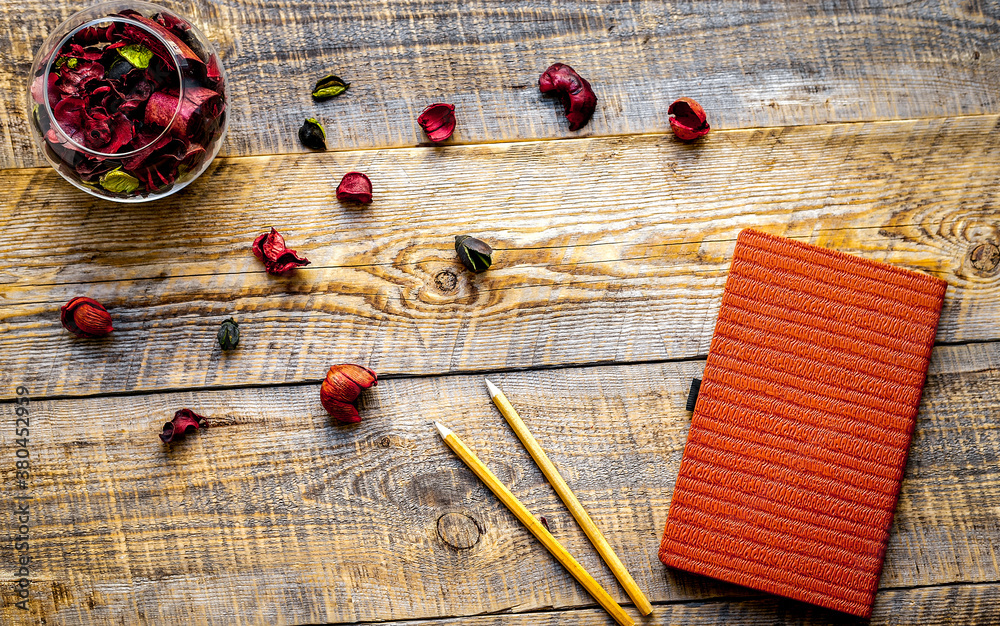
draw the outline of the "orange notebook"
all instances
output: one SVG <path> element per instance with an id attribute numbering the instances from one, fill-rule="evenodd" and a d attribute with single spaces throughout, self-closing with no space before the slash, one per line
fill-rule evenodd
<path id="1" fill-rule="evenodd" d="M 935 277 L 745 229 L 739 235 L 658 555 L 666 565 L 865 617 L 870 616 L 947 283 Z"/>

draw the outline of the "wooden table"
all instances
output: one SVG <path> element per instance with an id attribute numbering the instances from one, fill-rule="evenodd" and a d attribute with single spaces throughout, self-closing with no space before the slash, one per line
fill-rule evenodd
<path id="1" fill-rule="evenodd" d="M 608 624 L 606 615 L 439 440 L 430 423 L 438 418 L 453 428 L 618 600 L 628 599 L 487 397 L 484 374 L 501 385 L 656 607 L 647 624 L 829 623 L 845 616 L 663 567 L 656 555 L 690 418 L 683 408 L 690 380 L 702 370 L 737 232 L 752 227 L 941 276 L 949 286 L 872 623 L 1000 623 L 1000 267 L 1000 4 L 993 2 L 840 3 L 608 2 L 290 2 L 182 0 L 168 4 L 194 20 L 218 46 L 230 76 L 232 124 L 222 154 L 194 185 L 162 201 L 127 207 L 91 198 L 61 180 L 31 143 L 23 108 L 29 61 L 46 34 L 81 4 L 28 0 L 4 3 L 0 19 L 0 189 L 0 396 L 3 418 L 0 430 L 0 622 L 15 624 L 333 623 L 408 620 L 434 625 Z M 319 384 L 331 364 L 362 363 L 380 372 L 380 385 L 363 397 L 361 425 L 335 427 L 319 404 Z M 593 83 L 600 102 L 590 125 L 570 133 L 557 103 L 537 92 L 538 74 L 554 61 L 568 62 Z M 78 294 L 103 301 L 114 317 L 115 333 L 105 340 L 76 340 L 59 325 L 59 306 Z M 252 238 L 273 225 L 313 264 L 286 278 L 269 277 L 249 251 Z M 681 144 L 670 135 L 666 107 L 679 96 L 694 96 L 709 113 L 713 132 L 695 145 Z M 428 146 L 415 121 L 423 106 L 440 100 L 456 104 L 460 126 L 447 146 Z M 456 261 L 452 237 L 468 232 L 496 246 L 495 268 L 473 276 Z M 156 437 L 163 423 L 184 406 L 208 416 L 212 426 L 170 450 Z M 23 490 L 16 485 L 15 401 L 20 387 L 30 401 L 30 478 Z M 30 611 L 16 608 L 18 506 L 29 505 Z M 370 174 L 376 202 L 362 209 L 338 203 L 333 190 L 349 169 Z M 331 70 L 353 83 L 347 95 L 320 105 L 309 98 L 310 83 Z M 313 115 L 325 122 L 331 150 L 308 154 L 295 138 L 298 125 Z M 242 324 L 241 347 L 223 354 L 214 339 L 220 322 L 232 315 Z"/>

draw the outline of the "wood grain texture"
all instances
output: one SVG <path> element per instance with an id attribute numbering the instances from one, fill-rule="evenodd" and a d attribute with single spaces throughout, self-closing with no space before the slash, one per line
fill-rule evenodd
<path id="1" fill-rule="evenodd" d="M 552 533 L 619 601 L 627 598 L 489 400 L 479 375 L 385 380 L 361 398 L 364 421 L 356 427 L 334 427 L 319 405 L 318 384 L 31 402 L 32 499 L 33 615 L 53 623 L 284 623 L 401 619 L 587 607 L 592 601 L 439 440 L 430 421 L 444 418 L 533 513 L 545 516 Z M 504 389 L 564 477 L 654 603 L 748 596 L 750 591 L 664 568 L 655 557 L 690 418 L 682 409 L 690 380 L 702 370 L 700 361 L 525 372 L 490 376 Z M 1000 435 L 993 422 L 1000 403 L 1000 342 L 935 348 L 881 581 L 883 589 L 999 580 Z M 155 436 L 163 422 L 182 406 L 206 414 L 212 426 L 167 449 Z M 0 621 L 13 621 L 11 543 L 0 543 Z M 0 428 L 0 481 L 13 481 L 13 432 Z M 991 615 L 981 596 L 944 591 L 937 601 Z M 768 602 L 759 611 L 738 603 L 733 609 L 767 617 L 777 611 Z M 782 607 L 787 615 L 814 615 L 815 609 Z M 11 515 L 2 515 L 0 535 L 12 534 Z M 12 403 L 3 404 L 3 414 L 12 417 Z M 933 603 L 930 616 L 945 610 Z"/>
<path id="2" fill-rule="evenodd" d="M 874 612 L 870 620 L 863 620 L 811 605 L 774 597 L 657 605 L 650 619 L 643 621 L 647 626 L 683 624 L 687 626 L 762 626 L 793 625 L 810 626 L 855 624 L 859 626 L 904 625 L 924 626 L 928 624 L 994 626 L 1000 623 L 1000 584 L 964 584 L 958 585 L 881 591 L 877 594 Z M 607 620 L 599 610 L 572 610 L 399 622 L 378 622 L 387 626 L 508 626 L 593 626 L 607 624 Z"/>
<path id="3" fill-rule="evenodd" d="M 419 374 L 683 358 L 706 354 L 737 232 L 746 226 L 933 274 L 949 282 L 937 340 L 951 342 L 997 339 L 1000 268 L 974 266 L 969 254 L 979 246 L 1000 243 L 995 190 L 1000 187 L 1000 171 L 982 164 L 996 162 L 1000 117 L 965 118 L 719 132 L 695 147 L 655 136 L 266 157 L 219 160 L 193 187 L 161 202 L 125 208 L 89 198 L 42 169 L 3 172 L 0 226 L 0 397 L 12 397 L 14 384 L 28 384 L 41 396 L 319 380 L 333 362 L 360 362 L 384 374 Z M 58 306 L 80 294 L 102 301 L 115 318 L 116 333 L 101 341 L 77 341 L 58 325 Z M 254 236 L 273 224 L 314 263 L 286 278 L 267 276 L 248 248 Z M 463 270 L 454 253 L 453 236 L 463 232 L 485 237 L 497 250 L 494 267 L 477 276 Z M 333 190 L 343 171 L 368 171 L 375 187 L 375 203 L 362 210 L 336 202 Z M 223 355 L 214 340 L 219 322 L 233 314 L 242 325 L 241 347 Z"/>
<path id="4" fill-rule="evenodd" d="M 231 126 L 223 154 L 240 155 L 302 152 L 295 133 L 305 117 L 322 119 L 332 148 L 411 146 L 426 140 L 415 121 L 422 108 L 435 101 L 455 103 L 460 124 L 452 142 L 472 143 L 572 136 L 668 132 L 667 106 L 679 96 L 695 97 L 707 109 L 714 129 L 945 116 L 1000 112 L 1000 6 L 995 2 L 875 0 L 819 6 L 797 3 L 627 1 L 560 3 L 528 1 L 473 0 L 459 4 L 431 0 L 280 2 L 257 0 L 182 0 L 166 4 L 195 21 L 218 47 L 229 75 Z M 0 168 L 40 165 L 44 160 L 31 143 L 24 111 L 25 75 L 45 35 L 78 8 L 70 3 L 24 0 L 0 11 L 0 117 L 5 127 L 0 149 Z M 579 132 L 570 133 L 557 103 L 537 92 L 537 76 L 556 60 L 575 66 L 594 86 L 600 102 L 592 122 Z M 332 71 L 353 83 L 348 94 L 324 104 L 314 104 L 308 94 L 315 79 Z"/>

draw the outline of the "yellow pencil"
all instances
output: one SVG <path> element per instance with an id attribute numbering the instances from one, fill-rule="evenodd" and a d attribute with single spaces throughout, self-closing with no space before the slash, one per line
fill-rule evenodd
<path id="1" fill-rule="evenodd" d="M 502 391 L 487 379 L 486 383 L 493 401 L 550 483 L 627 593 L 643 616 L 652 614 L 652 606 L 605 538 L 530 432 L 525 424 Z"/>
<path id="2" fill-rule="evenodd" d="M 599 584 L 567 551 L 509 490 L 500 481 L 464 443 L 449 429 L 438 422 L 434 423 L 444 441 L 517 518 L 615 620 L 620 626 L 634 626 L 634 621 Z"/>

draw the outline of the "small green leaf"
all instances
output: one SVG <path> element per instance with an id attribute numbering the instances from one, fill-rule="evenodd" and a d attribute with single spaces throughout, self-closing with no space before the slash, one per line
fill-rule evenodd
<path id="1" fill-rule="evenodd" d="M 121 167 L 103 174 L 99 180 L 100 186 L 106 190 L 115 193 L 127 194 L 136 190 L 139 186 L 139 180 L 121 169 Z"/>
<path id="2" fill-rule="evenodd" d="M 131 44 L 118 49 L 119 54 L 135 67 L 140 69 L 144 69 L 148 67 L 154 53 L 146 46 L 139 44 Z"/>
<path id="3" fill-rule="evenodd" d="M 332 74 L 324 77 L 318 80 L 312 92 L 312 98 L 319 100 L 324 100 L 338 96 L 347 90 L 351 84 Z"/>
<path id="4" fill-rule="evenodd" d="M 71 69 L 75 69 L 78 65 L 79 59 L 70 57 L 66 62 L 67 66 Z"/>

